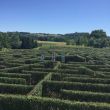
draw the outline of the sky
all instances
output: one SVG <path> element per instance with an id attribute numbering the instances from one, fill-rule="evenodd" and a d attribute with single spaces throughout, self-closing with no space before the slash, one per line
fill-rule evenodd
<path id="1" fill-rule="evenodd" d="M 20 31 L 36 33 L 36 32 L 41 33 L 57 33 L 55 34 L 61 33 L 59 34 L 78 32 L 90 32 L 93 30 L 98 29 L 102 29 L 107 32 L 108 35 L 110 35 L 110 0 L 0 0 L 0 31 L 6 32 L 9 31 Z"/>

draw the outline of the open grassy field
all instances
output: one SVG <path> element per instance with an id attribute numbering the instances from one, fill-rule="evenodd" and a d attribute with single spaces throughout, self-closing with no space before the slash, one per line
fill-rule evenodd
<path id="1" fill-rule="evenodd" d="M 37 41 L 38 45 L 47 46 L 65 46 L 66 44 L 66 42 L 57 42 L 45 41 Z"/>
<path id="2" fill-rule="evenodd" d="M 110 48 L 104 48 L 100 49 L 87 47 L 80 47 L 68 46 L 64 43 L 54 46 L 58 43 L 51 43 L 47 42 L 47 44 L 56 44 L 51 47 L 47 46 L 43 46 L 38 48 L 32 49 L 17 49 L 5 51 L 0 51 L 0 110 L 110 110 Z M 52 62 L 52 56 L 53 50 L 55 53 L 55 60 L 56 61 Z M 41 60 L 41 55 L 42 51 L 44 55 L 44 61 Z M 62 61 L 62 52 L 64 56 Z M 44 43 L 39 41 L 38 41 L 40 43 Z"/>

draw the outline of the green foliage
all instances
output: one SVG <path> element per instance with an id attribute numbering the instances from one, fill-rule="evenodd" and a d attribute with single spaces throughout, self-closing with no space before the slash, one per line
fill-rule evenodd
<path id="1" fill-rule="evenodd" d="M 25 74 L 13 73 L 0 73 L 0 77 L 4 77 L 13 78 L 19 78 L 17 79 L 21 78 L 25 79 L 27 82 L 31 82 L 30 81 L 31 74 Z"/>
<path id="2" fill-rule="evenodd" d="M 19 36 L 19 35 L 14 34 L 12 35 L 11 36 L 10 41 L 11 47 L 12 49 L 16 49 L 20 48 L 21 42 Z"/>
<path id="3" fill-rule="evenodd" d="M 65 56 L 65 61 L 67 62 L 71 61 L 76 62 L 84 62 L 85 60 L 86 59 L 78 55 L 67 55 L 69 56 Z"/>
<path id="4" fill-rule="evenodd" d="M 36 71 L 28 71 L 24 70 L 23 72 L 22 70 L 22 73 L 27 74 L 31 74 L 31 82 L 32 86 L 34 84 L 36 84 L 45 77 L 48 73 L 49 72 Z"/>
<path id="5" fill-rule="evenodd" d="M 31 88 L 32 90 L 33 86 L 26 85 L 12 84 L 8 84 L 0 83 L 0 93 L 14 94 L 23 94 L 21 95 L 25 94 L 24 95 L 31 91 Z"/>
<path id="6" fill-rule="evenodd" d="M 95 78 L 87 78 L 73 77 L 64 77 L 63 80 L 66 81 L 71 82 L 75 82 L 88 83 L 96 83 L 99 84 L 97 83 L 102 84 L 110 84 L 110 80 L 109 79 Z"/>
<path id="7" fill-rule="evenodd" d="M 43 90 L 42 89 L 44 80 L 45 81 L 51 80 L 52 74 L 52 72 L 50 72 L 46 75 L 45 75 L 44 79 L 42 79 L 39 83 L 35 85 L 34 89 L 29 93 L 30 95 L 41 96 L 42 96 Z M 53 70 L 57 70 L 60 65 L 60 62 L 57 62 L 54 68 L 53 69 Z"/>
<path id="8" fill-rule="evenodd" d="M 96 39 L 103 38 L 107 37 L 106 32 L 105 32 L 102 30 L 95 30 L 91 32 L 90 36 L 96 38 Z"/>
<path id="9" fill-rule="evenodd" d="M 56 97 L 60 97 L 61 93 L 60 95 L 60 91 L 61 89 L 74 90 L 89 91 L 95 92 L 110 93 L 110 85 L 108 84 L 95 84 L 87 83 L 73 82 L 68 82 L 64 81 L 66 82 L 62 81 L 47 81 L 43 82 L 43 95 L 42 93 L 43 96 Z"/>
<path id="10" fill-rule="evenodd" d="M 44 67 L 47 68 L 53 68 L 54 67 L 54 63 L 51 61 L 45 61 L 44 63 Z"/>
<path id="11" fill-rule="evenodd" d="M 84 101 L 89 102 L 105 102 L 110 103 L 110 99 L 109 101 L 110 97 L 110 94 L 106 93 L 101 93 L 93 92 L 83 91 L 79 91 L 65 90 L 61 90 L 61 98 L 67 100 L 67 99 L 70 100 L 77 101 L 81 101 L 82 103 L 82 101 L 86 102 Z"/>
<path id="12" fill-rule="evenodd" d="M 90 46 L 98 48 L 109 47 L 110 45 L 110 39 L 103 30 L 99 29 L 101 30 L 94 30 L 90 33 L 92 34 L 86 33 L 78 33 L 78 32 L 67 34 L 61 35 L 63 34 L 53 34 L 39 33 L 35 33 L 19 32 L 8 32 L 6 33 L 0 32 L 0 40 L 1 38 L 0 44 L 0 48 L 21 48 L 19 47 L 26 49 L 28 49 L 33 48 L 38 46 L 37 44 L 37 40 L 43 41 L 47 41 L 62 42 L 66 42 L 68 46 L 69 45 L 77 45 Z"/>
<path id="13" fill-rule="evenodd" d="M 89 102 L 91 103 L 79 102 L 73 102 L 65 100 L 65 101 L 57 99 L 43 98 L 38 97 L 34 97 L 18 96 L 11 96 L 13 95 L 8 96 L 0 95 L 0 108 L 3 110 L 110 110 L 110 105 L 106 103 L 93 103 Z"/>
<path id="14" fill-rule="evenodd" d="M 4 77 L 0 77 L 0 83 L 4 83 L 15 84 L 26 84 L 26 80 L 22 78 L 12 78 Z"/>
<path id="15" fill-rule="evenodd" d="M 22 37 L 21 42 L 22 40 L 21 48 L 24 49 L 29 49 L 33 48 L 37 46 L 37 43 L 35 42 L 34 41 L 31 37 Z"/>

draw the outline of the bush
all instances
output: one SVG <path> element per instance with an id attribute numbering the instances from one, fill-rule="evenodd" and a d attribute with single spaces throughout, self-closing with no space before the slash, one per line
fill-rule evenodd
<path id="1" fill-rule="evenodd" d="M 30 91 L 32 91 L 30 90 L 34 87 L 33 86 L 25 85 L 11 84 L 6 84 L 0 83 L 0 93 L 14 94 L 26 94 Z"/>
<path id="2" fill-rule="evenodd" d="M 43 83 L 43 87 L 42 92 L 43 90 L 42 94 L 43 96 L 56 97 L 60 97 L 61 93 L 60 95 L 60 90 L 62 89 L 73 90 L 88 91 L 97 92 L 106 93 L 110 93 L 110 85 L 108 84 L 96 84 L 86 83 L 72 82 L 57 81 L 44 81 Z"/>
<path id="3" fill-rule="evenodd" d="M 61 98 L 64 99 L 72 100 L 77 101 L 92 102 L 105 102 L 110 103 L 110 94 L 106 93 L 101 93 L 93 92 L 83 91 L 79 91 L 65 90 L 61 90 Z"/>
<path id="4" fill-rule="evenodd" d="M 0 77 L 4 77 L 15 78 L 21 78 L 26 79 L 27 82 L 30 82 L 31 74 L 25 74 L 13 73 L 0 73 Z"/>
<path id="5" fill-rule="evenodd" d="M 54 67 L 54 63 L 51 61 L 45 61 L 44 63 L 44 67 L 47 68 L 53 68 Z"/>
<path id="6" fill-rule="evenodd" d="M 72 77 L 65 77 L 64 76 L 63 81 L 73 82 L 77 82 L 88 83 L 93 83 L 106 84 L 110 84 L 110 79 L 106 79 L 96 78 L 86 78 Z"/>
<path id="7" fill-rule="evenodd" d="M 67 55 L 69 56 L 65 56 L 65 62 L 73 61 L 74 62 L 85 62 L 85 58 L 81 56 L 77 55 Z"/>
<path id="8" fill-rule="evenodd" d="M 26 84 L 26 80 L 22 78 L 12 78 L 4 77 L 0 77 L 0 83 L 4 83 L 15 84 Z"/>
<path id="9" fill-rule="evenodd" d="M 34 97 L 18 96 L 11 96 L 13 95 L 8 96 L 0 95 L 0 109 L 3 110 L 110 110 L 110 105 L 105 103 L 93 103 L 77 102 L 65 101 L 57 99 L 43 98 L 38 97 Z"/>
<path id="10" fill-rule="evenodd" d="M 23 72 L 22 70 L 22 73 L 27 74 L 31 74 L 31 84 L 36 84 L 45 77 L 48 73 L 49 72 L 37 71 L 28 71 L 24 70 Z"/>

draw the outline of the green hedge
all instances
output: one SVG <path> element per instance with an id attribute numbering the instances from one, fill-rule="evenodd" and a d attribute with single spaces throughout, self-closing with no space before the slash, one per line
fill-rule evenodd
<path id="1" fill-rule="evenodd" d="M 86 83 L 72 82 L 57 81 L 44 81 L 43 83 L 43 87 L 42 92 L 43 90 L 42 95 L 44 96 L 48 96 L 52 97 L 50 96 L 55 97 L 53 96 L 58 97 L 60 97 L 60 91 L 61 89 L 74 90 L 86 91 L 99 92 L 106 93 L 110 93 L 110 85 L 108 84 L 96 84 Z"/>
<path id="2" fill-rule="evenodd" d="M 15 78 L 21 78 L 26 79 L 27 82 L 30 82 L 31 74 L 26 74 L 14 73 L 0 73 L 0 77 L 4 77 Z"/>
<path id="3" fill-rule="evenodd" d="M 54 70 L 51 68 L 33 68 L 32 71 L 36 71 L 49 72 L 56 72 L 56 70 Z"/>
<path id="4" fill-rule="evenodd" d="M 39 82 L 39 83 L 35 85 L 34 89 L 29 93 L 29 95 L 42 96 L 42 84 L 44 81 L 51 80 L 52 72 L 50 72 L 40 81 Z M 54 70 L 59 69 L 57 68 L 61 65 L 60 62 L 57 62 L 53 69 Z"/>
<path id="5" fill-rule="evenodd" d="M 76 77 L 65 77 L 64 76 L 63 81 L 73 82 L 77 82 L 88 83 L 93 83 L 106 84 L 110 84 L 110 79 L 106 79 L 98 78 L 86 78 L 82 77 L 84 78 Z"/>
<path id="6" fill-rule="evenodd" d="M 22 70 L 32 70 L 32 68 L 33 68 L 35 64 L 25 64 L 22 66 L 15 67 L 2 69 L 0 71 L 3 72 L 16 73 L 22 72 Z"/>
<path id="7" fill-rule="evenodd" d="M 95 71 L 92 70 L 86 67 L 83 67 L 83 66 L 79 68 L 79 73 L 82 74 L 93 75 L 91 76 L 95 75 Z"/>
<path id="8" fill-rule="evenodd" d="M 44 67 L 47 68 L 52 68 L 56 65 L 51 61 L 45 61 L 44 63 Z"/>
<path id="9" fill-rule="evenodd" d="M 80 77 L 85 78 L 90 78 L 92 76 L 86 75 L 74 74 L 67 74 L 63 73 L 65 74 L 61 73 L 53 73 L 52 76 L 51 80 L 53 80 L 60 81 L 66 77 L 75 77 L 82 78 Z"/>
<path id="10" fill-rule="evenodd" d="M 25 64 L 32 64 L 38 62 L 38 58 L 30 58 L 32 59 L 27 59 L 25 60 Z"/>
<path id="11" fill-rule="evenodd" d="M 106 93 L 91 92 L 85 91 L 79 91 L 65 90 L 61 90 L 61 98 L 64 99 L 72 100 L 75 101 L 73 100 L 78 101 L 82 101 L 85 102 L 83 101 L 88 102 L 105 102 L 110 103 L 110 94 Z"/>
<path id="12" fill-rule="evenodd" d="M 93 103 L 77 102 L 73 102 L 65 100 L 63 101 L 64 100 L 54 99 L 46 98 L 34 97 L 18 96 L 11 96 L 13 95 L 8 96 L 0 95 L 0 110 L 110 110 L 110 104 L 104 103 Z"/>
<path id="13" fill-rule="evenodd" d="M 74 62 L 85 62 L 85 58 L 79 55 L 67 55 L 69 56 L 65 56 L 65 62 L 73 61 Z"/>
<path id="14" fill-rule="evenodd" d="M 79 71 L 80 70 L 76 70 L 72 69 L 74 70 L 70 69 L 59 69 L 55 71 L 59 73 L 60 73 L 73 74 L 80 74 Z M 82 73 L 81 72 L 81 74 L 82 74 Z"/>
<path id="15" fill-rule="evenodd" d="M 99 71 L 108 72 L 110 72 L 110 68 L 99 68 Z"/>
<path id="16" fill-rule="evenodd" d="M 106 65 L 87 65 L 85 66 L 96 71 L 97 70 L 99 70 L 101 68 L 106 68 L 104 69 L 109 68 L 110 68 L 110 66 Z"/>
<path id="17" fill-rule="evenodd" d="M 14 94 L 26 94 L 32 90 L 33 86 L 27 85 L 11 84 L 8 84 L 0 83 L 0 93 Z"/>
<path id="18" fill-rule="evenodd" d="M 49 72 L 37 71 L 27 71 L 25 70 L 21 72 L 24 74 L 31 74 L 31 84 L 36 84 L 45 77 L 48 73 Z"/>
<path id="19" fill-rule="evenodd" d="M 12 78 L 4 77 L 0 77 L 0 83 L 4 83 L 15 84 L 26 84 L 26 80 L 22 78 Z"/>

